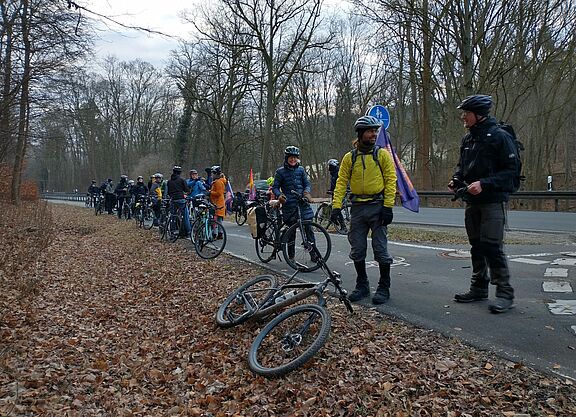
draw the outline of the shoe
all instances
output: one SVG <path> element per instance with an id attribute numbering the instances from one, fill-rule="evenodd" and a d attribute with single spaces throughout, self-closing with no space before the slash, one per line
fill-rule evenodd
<path id="1" fill-rule="evenodd" d="M 390 296 L 389 288 L 381 287 L 379 286 L 376 291 L 372 299 L 373 304 L 378 305 L 386 303 L 389 300 Z"/>
<path id="2" fill-rule="evenodd" d="M 352 302 L 356 302 L 362 299 L 370 296 L 370 290 L 368 286 L 357 286 L 353 292 L 348 296 L 348 299 Z"/>
<path id="3" fill-rule="evenodd" d="M 488 298 L 488 290 L 470 289 L 467 293 L 455 294 L 454 299 L 456 302 L 465 303 L 480 301 L 484 300 Z"/>
<path id="4" fill-rule="evenodd" d="M 223 238 L 223 234 L 218 234 L 216 238 L 216 240 L 222 240 Z"/>
<path id="5" fill-rule="evenodd" d="M 491 304 L 490 302 L 489 308 L 490 312 L 497 314 L 500 313 L 504 313 L 514 307 L 513 300 L 514 299 L 509 299 L 500 297 L 496 297 L 496 298 Z"/>

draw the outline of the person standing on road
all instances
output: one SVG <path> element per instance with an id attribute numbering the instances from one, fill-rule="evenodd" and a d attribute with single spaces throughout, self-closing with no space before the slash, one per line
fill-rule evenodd
<path id="1" fill-rule="evenodd" d="M 122 219 L 122 214 L 123 204 L 126 199 L 129 199 L 129 187 L 128 178 L 126 175 L 122 175 L 118 184 L 115 189 L 115 193 L 117 201 L 117 213 L 118 219 Z M 130 219 L 130 213 L 128 213 L 128 219 Z"/>
<path id="2" fill-rule="evenodd" d="M 297 222 L 297 212 L 299 201 L 297 195 L 304 197 L 307 203 L 300 207 L 301 209 L 302 220 L 312 220 L 313 216 L 313 211 L 309 203 L 312 202 L 311 191 L 311 185 L 306 172 L 300 164 L 300 149 L 295 146 L 287 146 L 284 152 L 284 164 L 276 170 L 272 187 L 274 195 L 282 205 L 282 214 L 284 224 L 289 227 Z M 294 259 L 295 253 L 295 248 L 294 244 L 295 236 L 288 236 L 289 243 L 288 247 L 289 257 Z M 313 239 L 313 234 L 308 238 Z"/>
<path id="3" fill-rule="evenodd" d="M 226 187 L 227 181 L 225 176 L 222 172 L 221 167 L 216 165 L 211 167 L 211 171 L 212 181 L 210 189 L 210 202 L 216 206 L 215 215 L 215 220 L 222 224 L 226 213 L 225 197 Z M 221 239 L 223 238 L 222 234 L 218 234 L 217 239 Z"/>
<path id="4" fill-rule="evenodd" d="M 496 286 L 496 299 L 488 306 L 492 313 L 503 313 L 513 307 L 514 292 L 510 282 L 509 268 L 503 249 L 504 228 L 506 219 L 505 207 L 517 168 L 518 162 L 512 139 L 506 132 L 497 126 L 496 119 L 489 115 L 492 104 L 492 97 L 485 95 L 474 95 L 466 98 L 457 108 L 462 110 L 461 118 L 469 131 L 461 141 L 459 164 L 448 187 L 453 190 L 463 184 L 467 187 L 463 199 L 466 203 L 465 214 L 465 225 L 471 249 L 472 271 L 471 284 L 468 292 L 454 295 L 455 301 L 465 303 L 486 300 L 488 296 L 488 286 L 490 282 Z"/>
<path id="5" fill-rule="evenodd" d="M 372 231 L 372 246 L 375 260 L 378 262 L 380 275 L 377 289 L 372 299 L 373 304 L 384 304 L 390 299 L 390 269 L 393 259 L 388 253 L 387 242 L 387 227 L 393 220 L 393 208 L 396 191 L 396 176 L 394 164 L 390 152 L 375 146 L 378 130 L 382 124 L 373 116 L 362 116 L 355 123 L 357 138 L 354 142 L 354 150 L 345 154 L 340 165 L 339 173 L 333 195 L 331 221 L 336 222 L 340 220 L 342 203 L 345 195 L 348 181 L 350 185 L 351 220 L 348 238 L 351 248 L 350 257 L 353 261 L 357 275 L 355 289 L 349 296 L 350 301 L 355 302 L 370 296 L 370 288 L 366 269 L 367 237 L 370 230 Z"/>

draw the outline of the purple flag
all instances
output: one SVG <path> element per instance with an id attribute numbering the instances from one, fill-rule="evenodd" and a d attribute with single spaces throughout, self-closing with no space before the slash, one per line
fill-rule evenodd
<path id="1" fill-rule="evenodd" d="M 388 150 L 393 157 L 397 178 L 397 185 L 403 207 L 414 212 L 419 212 L 419 197 L 414 187 L 403 166 L 393 148 L 386 131 L 384 128 L 380 128 L 376 142 L 377 145 Z"/>
<path id="2" fill-rule="evenodd" d="M 231 184 L 229 180 L 227 180 L 226 184 L 225 203 L 228 214 L 232 213 L 233 194 L 233 190 L 231 186 Z"/>

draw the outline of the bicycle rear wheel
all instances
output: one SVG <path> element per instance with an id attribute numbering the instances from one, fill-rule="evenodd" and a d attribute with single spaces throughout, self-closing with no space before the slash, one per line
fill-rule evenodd
<path id="1" fill-rule="evenodd" d="M 331 241 L 330 236 L 324 227 L 314 222 L 304 221 L 302 222 L 304 237 L 299 223 L 292 225 L 289 229 L 285 231 L 282 237 L 282 250 L 287 263 L 294 269 L 299 269 L 304 272 L 310 272 L 320 268 L 320 264 L 314 253 L 311 249 L 311 241 L 315 244 L 324 261 L 327 261 L 331 252 Z"/>
<path id="2" fill-rule="evenodd" d="M 263 237 L 255 239 L 255 247 L 258 258 L 263 262 L 266 263 L 270 261 L 275 258 L 278 251 L 276 247 L 275 238 L 275 226 L 273 223 L 269 223 L 265 229 Z"/>
<path id="3" fill-rule="evenodd" d="M 241 208 L 235 212 L 235 220 L 237 224 L 237 225 L 241 226 L 242 225 L 246 222 L 247 218 L 247 215 L 246 210 L 245 210 Z"/>
<path id="4" fill-rule="evenodd" d="M 327 203 L 321 203 L 317 209 L 314 217 L 314 221 L 319 224 L 323 227 L 327 229 L 331 223 L 330 219 L 332 208 L 331 204 Z"/>
<path id="5" fill-rule="evenodd" d="M 169 241 L 173 243 L 174 242 L 179 238 L 182 225 L 182 219 L 176 214 L 172 214 L 169 216 L 168 223 L 168 228 L 167 232 Z"/>
<path id="6" fill-rule="evenodd" d="M 226 232 L 222 224 L 212 219 L 205 220 L 200 218 L 195 224 L 200 222 L 199 227 L 194 227 L 194 237 L 193 242 L 196 253 L 201 257 L 205 259 L 212 259 L 218 256 L 223 250 L 226 244 L 227 239 Z"/>
<path id="7" fill-rule="evenodd" d="M 248 359 L 250 369 L 255 373 L 269 378 L 282 376 L 300 367 L 310 360 L 320 349 L 328 339 L 331 325 L 331 318 L 329 312 L 322 306 L 315 304 L 303 304 L 290 309 L 277 316 L 265 326 L 255 339 L 250 349 Z"/>
<path id="8" fill-rule="evenodd" d="M 275 277 L 271 275 L 260 275 L 245 283 L 230 294 L 219 307 L 216 314 L 216 322 L 220 327 L 227 328 L 239 325 L 248 320 L 274 293 L 274 289 L 277 285 L 277 281 Z"/>

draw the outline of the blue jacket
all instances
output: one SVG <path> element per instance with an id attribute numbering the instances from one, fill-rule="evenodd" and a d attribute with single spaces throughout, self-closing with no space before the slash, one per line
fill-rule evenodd
<path id="1" fill-rule="evenodd" d="M 283 193 L 286 197 L 286 202 L 283 206 L 282 210 L 285 221 L 289 217 L 293 216 L 296 210 L 298 201 L 296 197 L 292 192 L 294 189 L 301 197 L 304 192 L 311 193 L 311 184 L 305 171 L 299 164 L 294 167 L 290 167 L 286 162 L 283 167 L 278 168 L 275 174 L 272 190 L 277 198 Z M 302 217 L 305 221 L 313 218 L 313 212 L 309 205 L 303 208 Z"/>
<path id="2" fill-rule="evenodd" d="M 191 179 L 187 179 L 187 183 L 191 191 L 189 197 L 192 198 L 197 196 L 198 195 L 206 195 L 206 188 L 204 185 L 203 181 L 199 179 L 195 180 Z"/>

